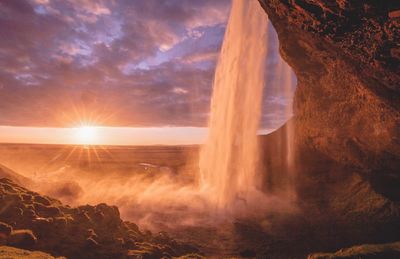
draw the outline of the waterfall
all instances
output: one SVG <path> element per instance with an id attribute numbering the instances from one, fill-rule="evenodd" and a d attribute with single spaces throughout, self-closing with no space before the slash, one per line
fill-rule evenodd
<path id="1" fill-rule="evenodd" d="M 267 52 L 268 19 L 265 13 L 256 0 L 233 0 L 231 11 L 224 39 L 215 74 L 211 104 L 211 111 L 209 123 L 209 133 L 206 142 L 201 151 L 199 164 L 200 170 L 200 185 L 209 195 L 211 201 L 217 209 L 229 209 L 240 203 L 246 203 L 257 187 L 256 175 L 259 156 L 257 134 L 260 120 L 263 88 L 265 84 L 265 64 Z"/>

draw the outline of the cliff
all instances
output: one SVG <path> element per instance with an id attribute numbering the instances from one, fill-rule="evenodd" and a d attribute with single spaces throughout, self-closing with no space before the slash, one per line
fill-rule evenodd
<path id="1" fill-rule="evenodd" d="M 295 71 L 298 80 L 298 84 L 294 100 L 294 120 L 297 146 L 314 149 L 335 161 L 352 169 L 370 181 L 374 188 L 388 197 L 397 201 L 400 197 L 400 35 L 400 2 L 395 0 L 383 1 L 356 1 L 346 0 L 326 1 L 314 0 L 298 1 L 276 0 L 259 0 L 278 33 L 281 55 Z"/>
<path id="2" fill-rule="evenodd" d="M 306 220 L 301 226 L 307 226 L 306 242 L 297 254 L 305 254 L 320 251 L 335 251 L 341 248 L 367 243 L 384 243 L 399 240 L 400 226 L 400 31 L 400 2 L 394 0 L 382 1 L 368 0 L 364 1 L 342 0 L 323 1 L 319 0 L 259 0 L 276 30 L 279 38 L 281 55 L 293 69 L 298 79 L 293 108 L 294 116 L 285 126 L 262 139 L 264 165 L 266 169 L 265 189 L 273 192 L 289 184 L 283 180 L 294 173 L 297 202 Z M 332 254 L 315 254 L 309 258 L 357 258 L 379 250 L 376 258 L 387 253 L 385 245 L 355 247 Z M 291 169 L 286 166 L 287 149 L 287 136 L 294 132 L 294 165 Z"/>

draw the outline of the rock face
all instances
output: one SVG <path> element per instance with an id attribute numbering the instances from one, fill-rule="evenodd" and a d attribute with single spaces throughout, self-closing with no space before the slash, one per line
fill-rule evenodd
<path id="1" fill-rule="evenodd" d="M 37 251 L 30 251 L 16 248 L 7 246 L 0 246 L 0 258 L 15 259 L 65 259 L 65 257 L 58 257 L 56 258 L 46 253 L 41 252 Z"/>
<path id="2" fill-rule="evenodd" d="M 396 259 L 400 257 L 400 242 L 393 243 L 386 244 L 366 245 L 362 245 L 340 250 L 335 253 L 320 253 L 309 255 L 307 259 L 335 259 L 344 258 L 351 259 L 366 258 Z"/>
<path id="3" fill-rule="evenodd" d="M 181 256 L 192 253 L 197 252 L 196 248 L 186 244 L 181 244 L 172 239 L 164 232 L 154 235 L 149 232 L 142 232 L 134 223 L 122 221 L 117 207 L 104 204 L 99 204 L 95 206 L 86 205 L 73 208 L 63 205 L 57 200 L 28 190 L 6 178 L 1 178 L 0 183 L 0 245 L 10 245 L 16 247 L 47 252 L 57 256 L 65 256 L 69 258 L 159 258 L 163 257 L 168 258 Z"/>
<path id="4" fill-rule="evenodd" d="M 280 51 L 283 57 L 295 71 L 298 79 L 298 85 L 295 96 L 294 105 L 296 141 L 299 146 L 311 147 L 332 159 L 357 171 L 364 177 L 369 179 L 376 189 L 392 199 L 400 199 L 400 44 L 400 2 L 396 0 L 380 1 L 371 0 L 365 1 L 341 0 L 332 1 L 312 0 L 297 1 L 277 0 L 259 0 L 277 31 L 280 42 Z"/>
<path id="5" fill-rule="evenodd" d="M 274 226 L 282 229 L 274 234 L 282 238 L 280 245 L 266 243 L 263 250 L 256 250 L 259 258 L 305 258 L 309 254 L 321 251 L 335 251 L 343 247 L 349 247 L 360 244 L 387 243 L 400 240 L 400 202 L 390 199 L 376 191 L 372 183 L 358 172 L 349 167 L 339 163 L 311 146 L 303 145 L 297 155 L 294 169 L 286 166 L 287 145 L 286 140 L 287 132 L 293 120 L 276 131 L 260 138 L 264 165 L 266 173 L 263 180 L 263 190 L 279 196 L 284 188 L 295 190 L 298 213 L 286 221 L 274 222 Z M 289 180 L 294 171 L 295 179 L 291 184 Z M 346 258 L 376 258 L 374 257 L 342 257 Z M 275 232 L 270 229 L 265 235 L 270 235 Z"/>
<path id="6" fill-rule="evenodd" d="M 291 129 L 294 133 L 296 178 L 295 185 L 299 207 L 307 220 L 302 225 L 308 225 L 306 249 L 299 252 L 333 251 L 358 244 L 393 242 L 400 239 L 400 43 L 400 2 L 395 0 L 382 1 L 370 0 L 363 1 L 347 0 L 259 0 L 278 33 L 281 54 L 296 73 L 298 83 L 294 99 L 294 118 L 283 127 L 263 139 L 264 161 L 268 173 L 264 181 L 270 189 L 288 185 L 283 179 L 290 174 L 290 168 L 285 168 L 286 158 L 285 141 Z M 391 258 L 383 251 L 383 257 L 371 257 L 367 250 L 377 247 L 364 246 L 335 253 L 314 255 L 309 258 Z"/>

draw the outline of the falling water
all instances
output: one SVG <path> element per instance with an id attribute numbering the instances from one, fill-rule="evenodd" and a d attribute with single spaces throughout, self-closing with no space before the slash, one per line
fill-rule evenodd
<path id="1" fill-rule="evenodd" d="M 200 185 L 208 192 L 216 209 L 230 209 L 238 203 L 246 203 L 257 186 L 255 178 L 258 165 L 258 151 L 257 132 L 259 128 L 263 88 L 265 84 L 265 63 L 267 51 L 267 16 L 256 0 L 233 0 L 231 12 L 227 27 L 221 52 L 216 70 L 214 81 L 208 139 L 201 152 L 200 161 Z"/>
<path id="2" fill-rule="evenodd" d="M 284 194 L 286 199 L 293 202 L 296 198 L 296 194 L 294 190 L 295 173 L 294 158 L 294 121 L 288 121 L 285 125 L 285 134 L 280 136 L 282 139 L 282 143 L 285 143 L 285 146 L 281 147 L 281 153 L 286 168 L 284 168 L 286 174 L 281 173 L 281 177 L 285 177 L 286 186 L 280 186 L 281 194 Z M 274 73 L 276 77 L 276 82 L 277 86 L 274 94 L 278 95 L 283 97 L 287 103 L 287 104 L 284 110 L 285 117 L 288 119 L 292 116 L 292 108 L 293 92 L 294 76 L 293 72 L 284 60 L 279 56 L 278 62 L 275 68 Z"/>

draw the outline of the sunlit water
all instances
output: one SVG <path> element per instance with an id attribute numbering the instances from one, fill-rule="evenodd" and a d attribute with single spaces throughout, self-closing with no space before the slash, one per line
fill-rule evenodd
<path id="1" fill-rule="evenodd" d="M 200 171 L 197 172 L 197 161 L 181 160 L 174 164 L 186 164 L 177 168 L 176 166 L 166 167 L 173 159 L 160 153 L 134 152 L 97 149 L 66 148 L 54 154 L 52 150 L 43 151 L 43 156 L 54 155 L 48 162 L 34 169 L 30 163 L 26 165 L 36 182 L 31 188 L 62 200 L 72 205 L 93 204 L 104 202 L 118 206 L 124 219 L 131 220 L 151 229 L 162 229 L 161 225 L 171 228 L 176 227 L 215 224 L 219 218 L 223 220 L 269 212 L 286 211 L 290 209 L 284 198 L 265 194 L 259 190 L 260 175 L 268 172 L 261 172 L 257 136 L 259 126 L 264 87 L 269 87 L 270 82 L 265 80 L 266 62 L 269 58 L 278 57 L 276 52 L 267 51 L 269 39 L 275 32 L 268 29 L 268 18 L 256 0 L 234 0 L 215 76 L 211 108 L 208 139 L 200 153 Z M 290 72 L 283 61 L 279 60 L 273 70 L 281 90 L 290 92 Z M 288 147 L 287 161 L 290 166 L 293 155 Z M 40 154 L 32 162 L 39 163 Z M 16 155 L 12 155 L 10 161 L 14 161 Z M 80 162 L 85 156 L 88 161 Z M 20 160 L 13 164 L 21 164 Z M 87 168 L 91 164 L 98 165 Z M 72 163 L 73 157 L 77 162 Z"/>
<path id="2" fill-rule="evenodd" d="M 257 134 L 259 127 L 263 90 L 265 83 L 268 35 L 268 18 L 257 1 L 251 1 L 233 0 L 232 7 L 215 75 L 211 107 L 211 114 L 209 124 L 209 135 L 200 155 L 200 185 L 209 195 L 210 201 L 216 210 L 231 211 L 239 207 L 248 205 L 252 200 L 262 198 L 258 190 L 256 175 L 258 169 L 259 157 Z"/>

